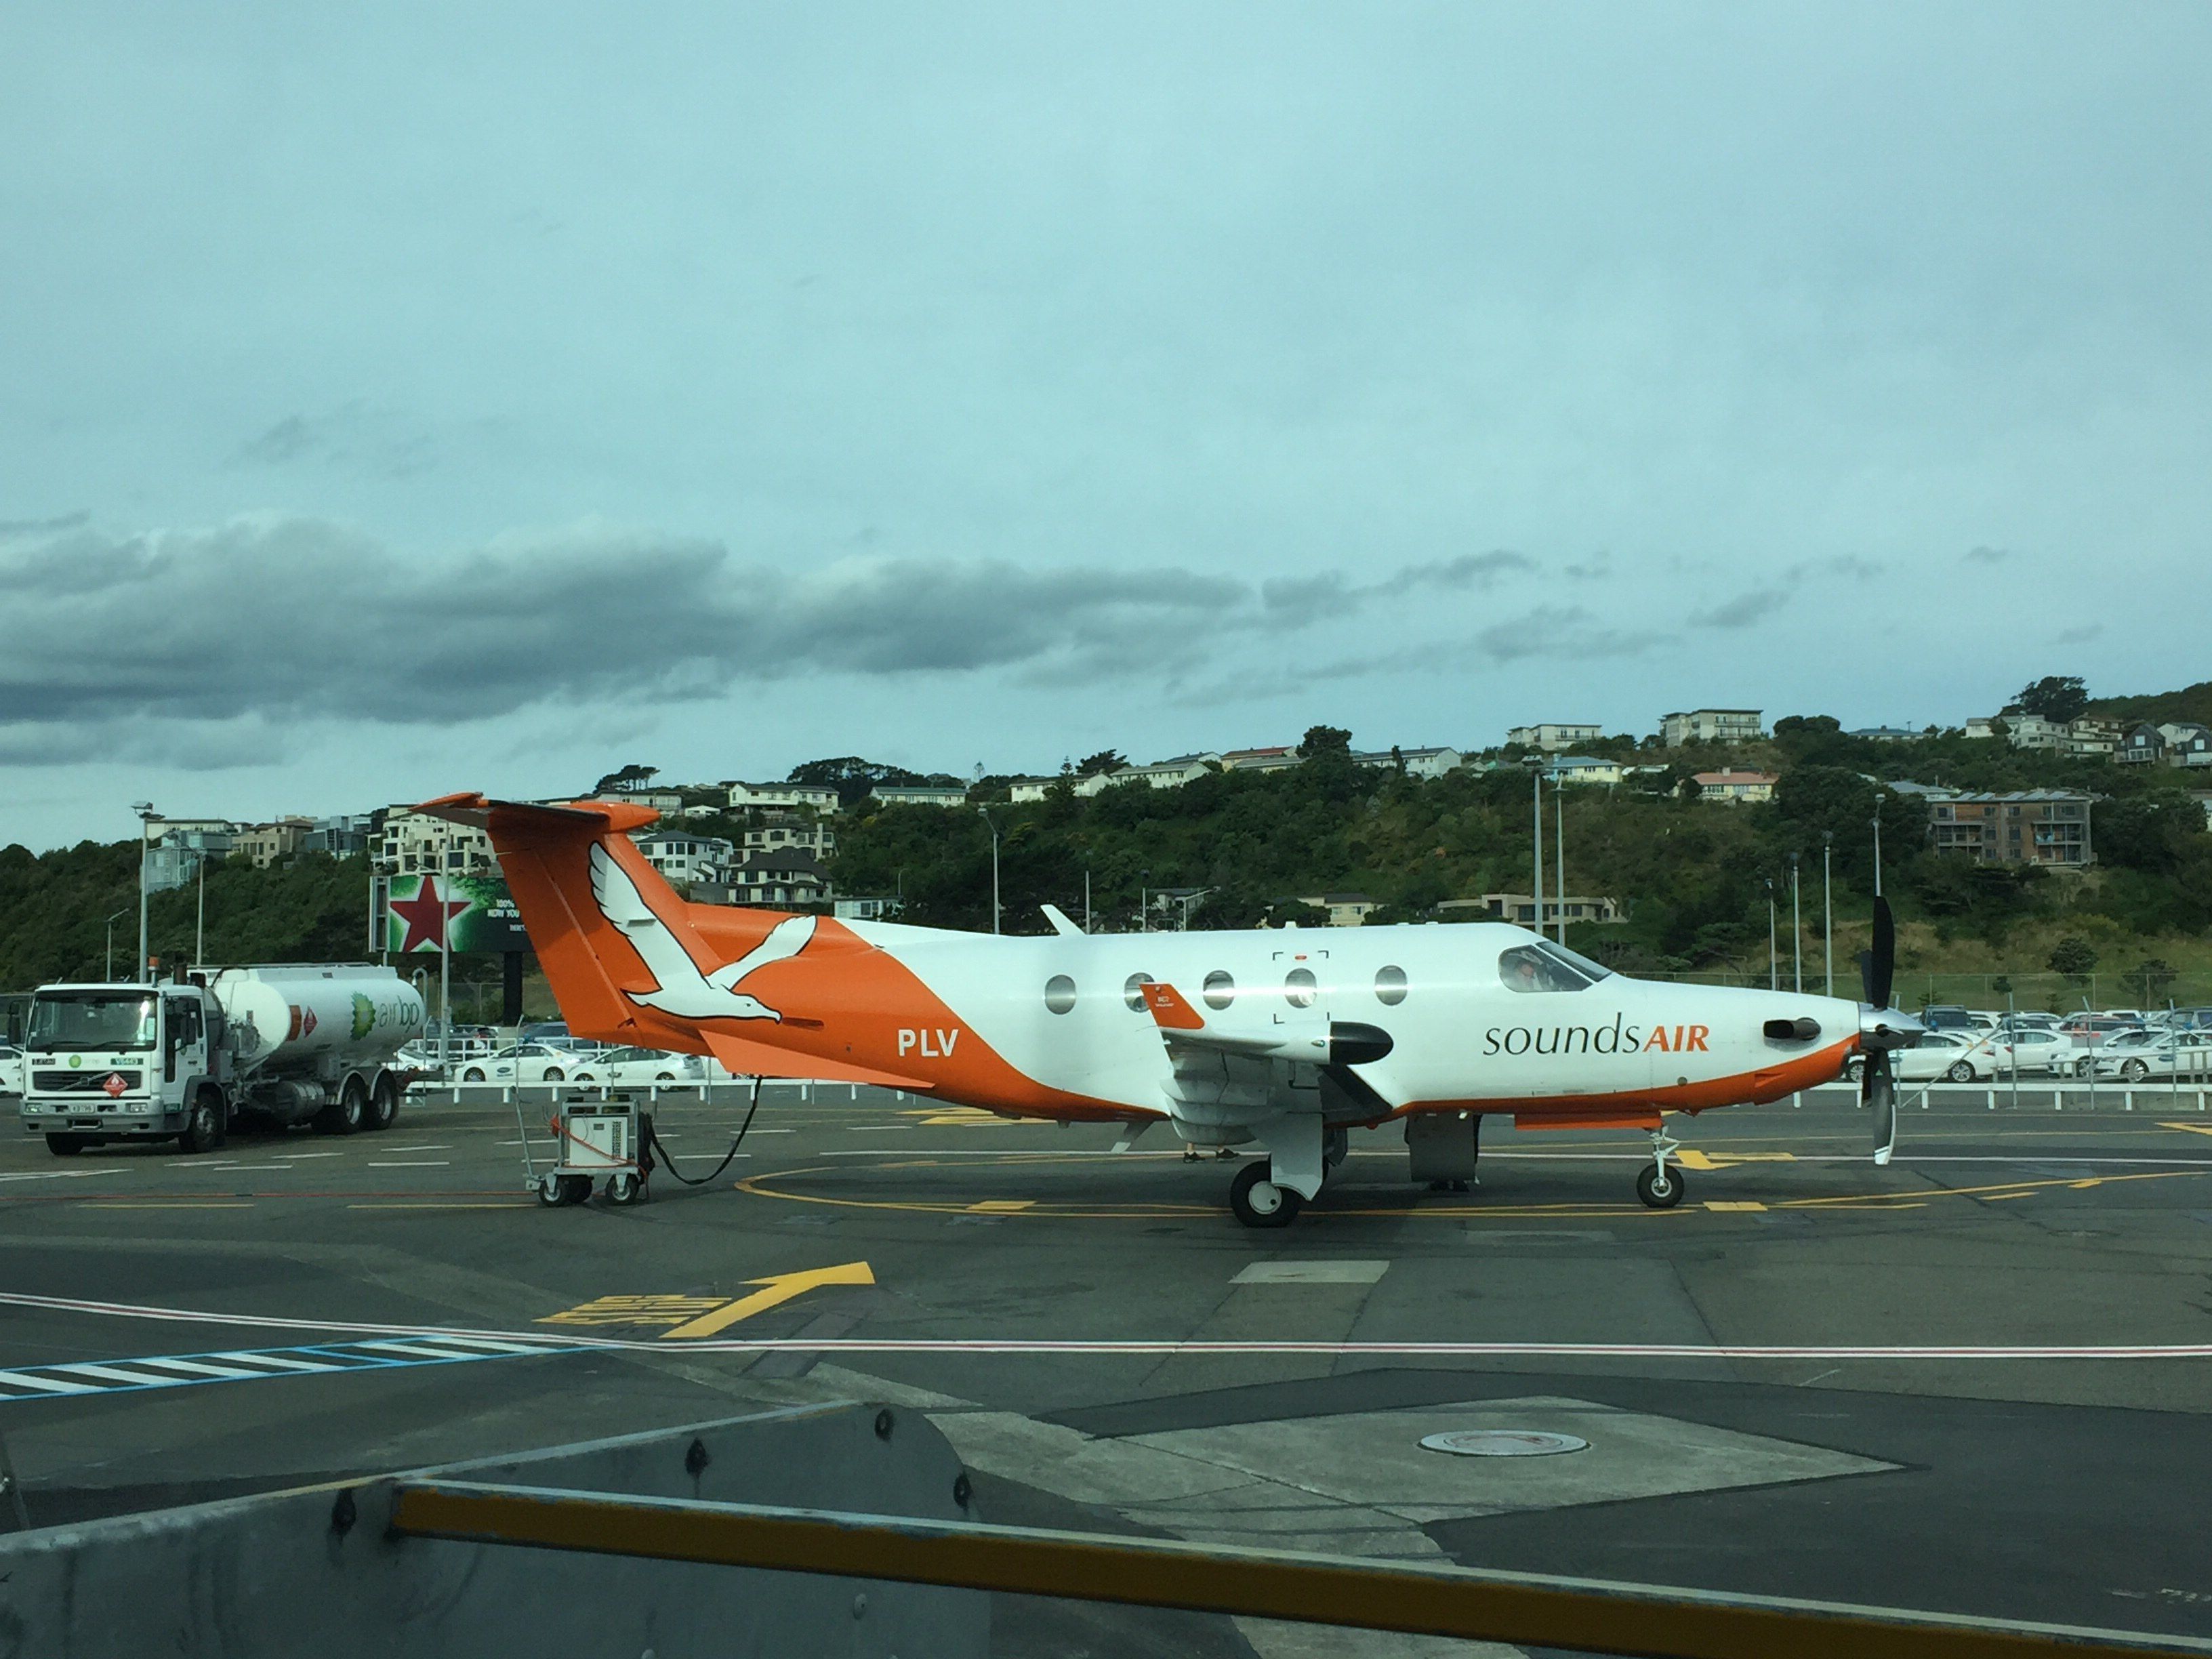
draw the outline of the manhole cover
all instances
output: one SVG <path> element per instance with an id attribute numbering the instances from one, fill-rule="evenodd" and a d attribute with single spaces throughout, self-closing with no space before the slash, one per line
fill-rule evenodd
<path id="1" fill-rule="evenodd" d="M 1574 1452 L 1588 1449 L 1588 1441 L 1568 1434 L 1518 1430 L 1481 1430 L 1443 1432 L 1424 1437 L 1419 1443 L 1423 1449 L 1462 1455 L 1486 1456 L 1535 1456 Z"/>

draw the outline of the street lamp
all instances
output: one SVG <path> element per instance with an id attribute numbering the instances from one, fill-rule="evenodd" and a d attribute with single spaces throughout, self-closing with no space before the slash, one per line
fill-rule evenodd
<path id="1" fill-rule="evenodd" d="M 1534 823 L 1533 848 L 1533 919 L 1535 930 L 1541 938 L 1545 933 L 1543 850 L 1543 828 L 1541 807 L 1541 786 L 1545 761 L 1540 754 L 1524 757 L 1524 763 L 1531 767 Z"/>
<path id="2" fill-rule="evenodd" d="M 1790 873 L 1793 913 L 1793 992 L 1802 994 L 1802 927 L 1800 894 L 1800 854 L 1793 850 L 1790 854 Z"/>
<path id="3" fill-rule="evenodd" d="M 131 810 L 140 818 L 139 897 L 138 965 L 136 979 L 141 984 L 150 981 L 149 954 L 148 902 L 149 897 L 147 864 L 153 809 L 151 802 L 140 801 L 132 804 Z"/>
<path id="4" fill-rule="evenodd" d="M 995 823 L 986 808 L 979 806 L 977 810 L 989 828 L 992 840 L 992 899 L 993 932 L 994 935 L 1000 933 L 1000 896 L 999 857 L 1000 839 Z"/>
<path id="5" fill-rule="evenodd" d="M 1776 904 L 1773 882 L 1771 877 L 1765 878 L 1769 904 L 1770 990 L 1778 990 L 1778 960 L 1776 935 L 1777 932 Z"/>
<path id="6" fill-rule="evenodd" d="M 129 907 L 125 907 L 107 918 L 106 921 L 105 961 L 103 980 L 106 982 L 112 983 L 112 933 L 114 922 L 130 914 Z"/>
<path id="7" fill-rule="evenodd" d="M 1877 794 L 1877 811 L 1871 821 L 1873 834 L 1874 878 L 1874 896 L 1878 898 L 1882 896 L 1881 876 L 1881 823 L 1879 811 L 1881 797 Z"/>
<path id="8" fill-rule="evenodd" d="M 1831 881 L 1831 863 L 1833 832 L 1824 830 L 1822 834 L 1823 851 L 1824 956 L 1824 994 L 1833 997 L 1832 922 Z"/>

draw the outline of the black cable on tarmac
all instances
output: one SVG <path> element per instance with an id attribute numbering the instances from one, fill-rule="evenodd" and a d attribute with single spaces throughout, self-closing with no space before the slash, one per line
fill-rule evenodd
<path id="1" fill-rule="evenodd" d="M 732 1146 L 720 1165 L 706 1177 L 696 1179 L 684 1176 L 653 1128 L 650 1115 L 645 1115 L 641 1148 L 647 1175 L 656 1162 L 682 1182 L 693 1187 L 708 1186 L 719 1178 L 734 1160 L 761 1102 L 762 1079 L 754 1078 L 750 1105 Z"/>

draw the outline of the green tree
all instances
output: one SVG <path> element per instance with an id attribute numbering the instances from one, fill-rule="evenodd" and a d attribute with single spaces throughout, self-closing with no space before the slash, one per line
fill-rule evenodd
<path id="1" fill-rule="evenodd" d="M 1350 730 L 1317 724 L 1308 729 L 1301 738 L 1300 750 L 1308 760 L 1330 754 L 1349 757 L 1352 738 Z"/>
<path id="2" fill-rule="evenodd" d="M 2046 676 L 2021 689 L 2008 708 L 2061 723 L 2070 721 L 2084 713 L 2089 700 L 2083 680 L 2078 677 Z"/>
<path id="3" fill-rule="evenodd" d="M 2050 970 L 2078 981 L 2085 981 L 2095 969 L 2099 958 L 2098 953 L 2087 941 L 2077 935 L 2069 934 L 2060 938 L 2051 952 L 2046 964 Z"/>
<path id="4" fill-rule="evenodd" d="M 1092 754 L 1076 764 L 1075 770 L 1078 776 L 1090 776 L 1103 773 L 1110 773 L 1127 767 L 1130 762 L 1119 750 L 1109 749 Z"/>

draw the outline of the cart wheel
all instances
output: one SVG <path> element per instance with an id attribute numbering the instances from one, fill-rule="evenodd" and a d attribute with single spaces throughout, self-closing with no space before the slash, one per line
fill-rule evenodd
<path id="1" fill-rule="evenodd" d="M 557 1207 L 570 1201 L 567 1193 L 565 1180 L 549 1172 L 538 1178 L 534 1187 L 535 1195 L 539 1205 L 547 1207 Z"/>
<path id="2" fill-rule="evenodd" d="M 562 1202 L 572 1205 L 581 1204 L 589 1200 L 592 1188 L 592 1181 L 588 1176 L 574 1175 L 561 1177 Z"/>
<path id="3" fill-rule="evenodd" d="M 638 1176 L 626 1172 L 609 1177 L 606 1191 L 609 1200 L 617 1206 L 630 1206 L 646 1201 L 650 1195 L 645 1182 Z"/>

